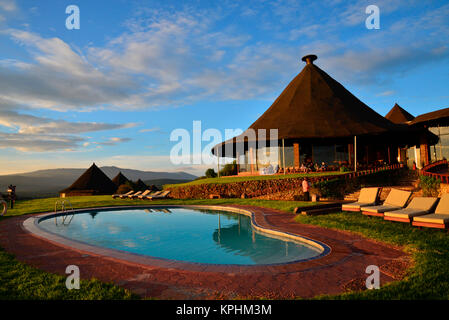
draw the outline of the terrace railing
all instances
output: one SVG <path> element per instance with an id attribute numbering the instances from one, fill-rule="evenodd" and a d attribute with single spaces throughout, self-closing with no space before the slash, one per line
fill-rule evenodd
<path id="1" fill-rule="evenodd" d="M 449 183 L 449 172 L 447 171 L 448 167 L 448 161 L 446 160 L 440 160 L 423 167 L 420 171 L 420 175 L 432 177 L 436 179 L 438 179 L 443 183 Z M 446 172 L 440 172 L 444 170 L 446 170 Z"/>
<path id="2" fill-rule="evenodd" d="M 339 175 L 336 175 L 322 176 L 310 178 L 314 182 L 323 181 L 339 178 L 347 179 L 351 179 L 356 177 L 365 176 L 374 173 L 382 171 L 399 169 L 403 167 L 403 165 L 401 164 L 393 164 L 389 165 L 385 165 L 383 166 L 370 169 L 357 171 L 355 172 L 350 172 Z"/>

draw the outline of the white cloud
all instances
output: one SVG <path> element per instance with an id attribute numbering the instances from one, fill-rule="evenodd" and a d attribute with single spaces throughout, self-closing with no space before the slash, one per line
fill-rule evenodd
<path id="1" fill-rule="evenodd" d="M 39 135 L 32 134 L 12 133 L 8 133 L 0 132 L 0 149 L 11 148 L 25 152 L 45 152 L 59 150 L 68 151 L 72 151 L 85 139 L 77 136 L 59 135 L 44 135 L 46 134 Z"/>
<path id="2" fill-rule="evenodd" d="M 389 90 L 382 92 L 376 95 L 379 96 L 390 96 L 394 94 L 396 92 L 393 90 Z"/>
<path id="3" fill-rule="evenodd" d="M 15 11 L 18 9 L 15 1 L 13 0 L 0 0 L 0 9 L 9 12 Z"/>
<path id="4" fill-rule="evenodd" d="M 83 133 L 100 131 L 130 128 L 136 126 L 137 123 L 114 124 L 93 122 L 72 122 L 64 120 L 58 120 L 11 111 L 23 109 L 27 111 L 33 111 L 28 108 L 5 99 L 0 98 L 0 125 L 16 132 L 4 132 L 0 131 L 0 148 L 13 148 L 25 152 L 45 152 L 57 150 L 62 150 L 71 151 L 77 149 L 81 145 L 85 147 L 90 144 L 87 142 L 81 143 L 87 139 L 79 135 Z M 105 146 L 127 141 L 126 139 L 112 138 L 105 143 Z"/>
<path id="5" fill-rule="evenodd" d="M 148 132 L 160 132 L 161 130 L 161 128 L 159 127 L 155 127 L 151 128 L 148 128 L 139 130 L 139 132 L 143 133 Z"/>
<path id="6" fill-rule="evenodd" d="M 173 12 L 157 10 L 144 10 L 135 17 L 126 21 L 129 31 L 109 40 L 106 45 L 99 47 L 91 45 L 82 50 L 76 50 L 59 38 L 44 38 L 37 34 L 15 29 L 6 31 L 11 37 L 28 49 L 34 60 L 30 62 L 12 61 L 0 63 L 0 96 L 32 108 L 46 108 L 58 110 L 135 109 L 192 104 L 201 100 L 244 100 L 271 97 L 301 68 L 300 56 L 307 53 L 317 53 L 320 58 L 317 63 L 339 80 L 356 83 L 377 82 L 385 71 L 404 73 L 411 67 L 448 56 L 448 50 L 439 34 L 447 32 L 444 21 L 449 17 L 449 6 L 443 6 L 437 10 L 425 13 L 413 20 L 405 18 L 383 28 L 381 32 L 365 34 L 356 33 L 347 40 L 351 46 L 338 38 L 339 32 L 355 23 L 361 23 L 361 19 L 366 16 L 364 9 L 369 3 L 362 0 L 348 5 L 342 2 L 328 1 L 325 7 L 314 2 L 306 4 L 288 1 L 265 4 L 272 8 L 272 14 L 283 18 L 278 23 L 291 26 L 290 31 L 285 33 L 283 43 L 253 41 L 252 36 L 236 29 L 231 25 L 221 24 L 218 30 L 219 15 L 208 12 L 185 9 Z M 399 8 L 399 4 L 380 1 L 381 14 L 388 15 Z M 257 2 L 251 4 L 251 13 L 258 12 L 262 24 L 266 8 Z M 413 42 L 409 40 L 422 26 L 429 35 Z M 321 18 L 319 10 L 327 10 L 328 21 Z M 308 42 L 302 41 L 305 36 L 322 39 Z M 424 54 L 429 59 L 421 59 Z"/>

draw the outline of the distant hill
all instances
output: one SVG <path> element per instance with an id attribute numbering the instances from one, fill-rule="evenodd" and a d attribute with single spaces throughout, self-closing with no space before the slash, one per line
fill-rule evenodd
<path id="1" fill-rule="evenodd" d="M 59 191 L 71 185 L 86 169 L 60 168 L 62 169 L 54 169 L 40 170 L 26 173 L 7 175 L 0 175 L 0 193 L 5 194 L 8 185 L 12 184 L 17 186 L 17 196 L 23 198 L 31 198 L 57 196 Z M 145 171 L 130 169 L 120 168 L 112 166 L 105 166 L 100 169 L 111 179 L 117 175 L 120 171 L 129 179 L 135 181 L 139 178 L 144 181 L 155 181 L 159 184 L 176 183 L 170 181 L 180 181 L 184 182 L 193 180 L 198 177 L 185 172 L 165 172 Z M 157 185 L 155 182 L 149 183 Z"/>

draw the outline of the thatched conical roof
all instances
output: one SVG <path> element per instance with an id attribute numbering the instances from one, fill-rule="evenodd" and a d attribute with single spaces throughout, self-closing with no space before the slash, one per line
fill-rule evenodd
<path id="1" fill-rule="evenodd" d="M 72 193 L 81 194 L 94 194 L 98 195 L 105 194 L 111 194 L 116 191 L 117 187 L 106 175 L 105 173 L 94 164 L 88 169 L 69 187 L 59 192 L 68 194 Z"/>
<path id="2" fill-rule="evenodd" d="M 380 134 L 392 131 L 404 131 L 404 126 L 399 126 L 389 121 L 362 102 L 338 82 L 313 63 L 317 56 L 310 55 L 303 58 L 307 63 L 303 70 L 293 79 L 267 111 L 252 124 L 242 135 L 215 146 L 212 152 L 215 153 L 216 148 L 221 149 L 224 144 L 242 141 L 246 138 L 248 130 L 266 129 L 269 137 L 269 129 L 278 129 L 278 139 L 307 139 L 340 138 L 364 135 Z"/>
<path id="3" fill-rule="evenodd" d="M 138 190 L 144 190 L 148 189 L 148 186 L 140 179 L 138 179 L 136 183 L 135 189 L 136 188 Z"/>
<path id="4" fill-rule="evenodd" d="M 130 181 L 120 172 L 112 179 L 112 181 L 117 187 Z"/>
<path id="5" fill-rule="evenodd" d="M 389 111 L 385 117 L 387 119 L 396 124 L 405 123 L 414 119 L 415 117 L 401 107 L 396 103 L 393 108 Z"/>

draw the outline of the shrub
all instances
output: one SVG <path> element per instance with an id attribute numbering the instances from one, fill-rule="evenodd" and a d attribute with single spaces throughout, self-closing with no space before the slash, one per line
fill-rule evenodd
<path id="1" fill-rule="evenodd" d="M 215 169 L 210 168 L 206 170 L 205 175 L 208 178 L 213 178 L 217 177 L 217 173 L 213 170 Z"/>
<path id="2" fill-rule="evenodd" d="M 344 166 L 341 166 L 339 170 L 341 172 L 347 172 L 351 171 L 348 167 Z"/>
<path id="3" fill-rule="evenodd" d="M 441 180 L 432 177 L 426 176 L 420 176 L 419 186 L 422 190 L 423 192 L 423 196 L 430 196 L 437 197 L 439 194 Z"/>
<path id="4" fill-rule="evenodd" d="M 237 175 L 237 165 L 235 160 L 230 164 L 226 164 L 220 172 L 220 176 L 228 176 Z"/>
<path id="5" fill-rule="evenodd" d="M 123 184 L 118 187 L 117 192 L 119 194 L 123 194 L 128 192 L 132 190 L 133 190 L 131 186 L 128 184 Z"/>
<path id="6" fill-rule="evenodd" d="M 330 180 L 319 181 L 312 184 L 311 189 L 312 192 L 324 198 L 334 198 L 336 199 L 343 198 L 345 193 L 346 193 L 346 189 L 347 181 L 343 179 L 334 179 Z"/>

